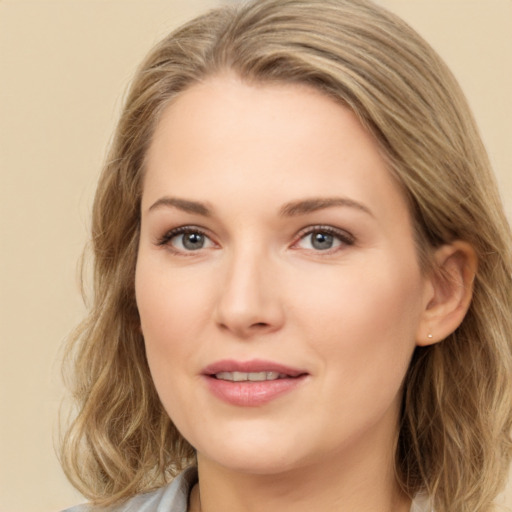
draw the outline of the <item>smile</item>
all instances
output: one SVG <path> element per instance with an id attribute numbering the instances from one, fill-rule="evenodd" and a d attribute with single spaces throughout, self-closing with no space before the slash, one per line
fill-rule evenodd
<path id="1" fill-rule="evenodd" d="M 251 382 L 272 381 L 289 377 L 288 375 L 280 373 L 273 371 L 251 372 L 243 372 L 236 371 L 232 372 L 222 372 L 215 374 L 215 378 L 218 379 L 227 381 L 238 382 L 250 381 Z"/>
<path id="2" fill-rule="evenodd" d="M 202 375 L 207 388 L 211 394 L 225 403 L 240 407 L 255 407 L 262 406 L 282 396 L 292 392 L 308 380 L 309 373 L 303 369 L 286 366 L 275 362 L 259 360 L 243 361 L 223 360 L 212 364 L 203 369 Z"/>

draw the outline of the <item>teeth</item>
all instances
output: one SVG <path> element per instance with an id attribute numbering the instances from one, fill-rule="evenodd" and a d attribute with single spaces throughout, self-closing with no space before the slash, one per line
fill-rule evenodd
<path id="1" fill-rule="evenodd" d="M 236 382 L 251 381 L 251 382 L 276 380 L 280 378 L 286 378 L 287 375 L 272 371 L 266 372 L 222 372 L 215 374 L 216 379 L 231 381 Z"/>

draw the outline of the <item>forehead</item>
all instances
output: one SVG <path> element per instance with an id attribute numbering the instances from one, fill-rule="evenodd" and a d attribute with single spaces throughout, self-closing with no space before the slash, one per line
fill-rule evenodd
<path id="1" fill-rule="evenodd" d="M 247 84 L 234 75 L 214 76 L 194 85 L 176 97 L 164 112 L 157 126 L 147 156 L 143 204 L 167 189 L 172 189 L 173 194 L 194 195 L 196 199 L 215 198 L 217 192 L 224 192 L 224 197 L 240 195 L 245 191 L 262 196 L 269 205 L 271 199 L 291 200 L 295 196 L 344 194 L 353 196 L 354 200 L 374 200 L 386 193 L 392 201 L 404 202 L 403 194 L 392 178 L 378 145 L 351 110 L 314 88 L 299 84 Z"/>
<path id="2" fill-rule="evenodd" d="M 149 159 L 161 142 L 168 146 L 171 137 L 182 142 L 187 139 L 187 147 L 195 142 L 203 144 L 209 140 L 217 140 L 224 143 L 223 135 L 229 132 L 234 148 L 236 143 L 248 138 L 254 143 L 278 139 L 283 145 L 298 138 L 315 140 L 329 129 L 340 128 L 352 137 L 362 137 L 372 144 L 371 137 L 358 121 L 356 115 L 339 101 L 311 86 L 301 83 L 271 82 L 246 82 L 232 72 L 210 77 L 189 87 L 177 95 L 164 110 L 155 131 L 149 153 Z M 319 126 L 325 127 L 319 132 Z M 325 138 L 325 144 L 330 140 Z M 338 136 L 342 133 L 338 129 Z"/>

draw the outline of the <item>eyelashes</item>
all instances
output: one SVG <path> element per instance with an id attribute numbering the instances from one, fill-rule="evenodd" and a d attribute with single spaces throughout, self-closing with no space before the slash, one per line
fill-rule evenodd
<path id="1" fill-rule="evenodd" d="M 192 252 L 215 245 L 207 234 L 200 228 L 193 226 L 180 226 L 182 227 L 175 228 L 167 232 L 160 238 L 156 241 L 158 246 L 167 246 L 178 251 Z"/>
<path id="2" fill-rule="evenodd" d="M 299 247 L 304 249 L 322 252 L 330 252 L 344 246 L 350 246 L 354 244 L 355 240 L 354 236 L 346 231 L 335 228 L 331 226 L 314 226 L 303 229 L 299 234 L 299 240 L 291 247 Z"/>
<path id="3" fill-rule="evenodd" d="M 354 245 L 355 238 L 351 233 L 332 226 L 314 225 L 303 229 L 299 232 L 290 248 L 295 250 L 302 249 L 309 252 L 318 253 L 331 254 L 346 247 Z M 211 238 L 206 231 L 199 227 L 187 225 L 178 227 L 168 231 L 156 241 L 156 246 L 166 246 L 174 253 L 180 255 L 192 255 L 202 250 L 219 247 Z"/>

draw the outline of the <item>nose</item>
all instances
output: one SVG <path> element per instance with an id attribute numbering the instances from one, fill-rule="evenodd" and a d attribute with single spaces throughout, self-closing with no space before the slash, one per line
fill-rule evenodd
<path id="1" fill-rule="evenodd" d="M 248 250 L 237 255 L 233 255 L 226 264 L 226 269 L 219 287 L 219 296 L 216 307 L 215 316 L 216 323 L 222 330 L 229 331 L 238 338 L 245 339 L 277 331 L 283 326 L 285 318 L 276 266 L 271 262 L 269 257 L 262 254 L 248 254 Z"/>

